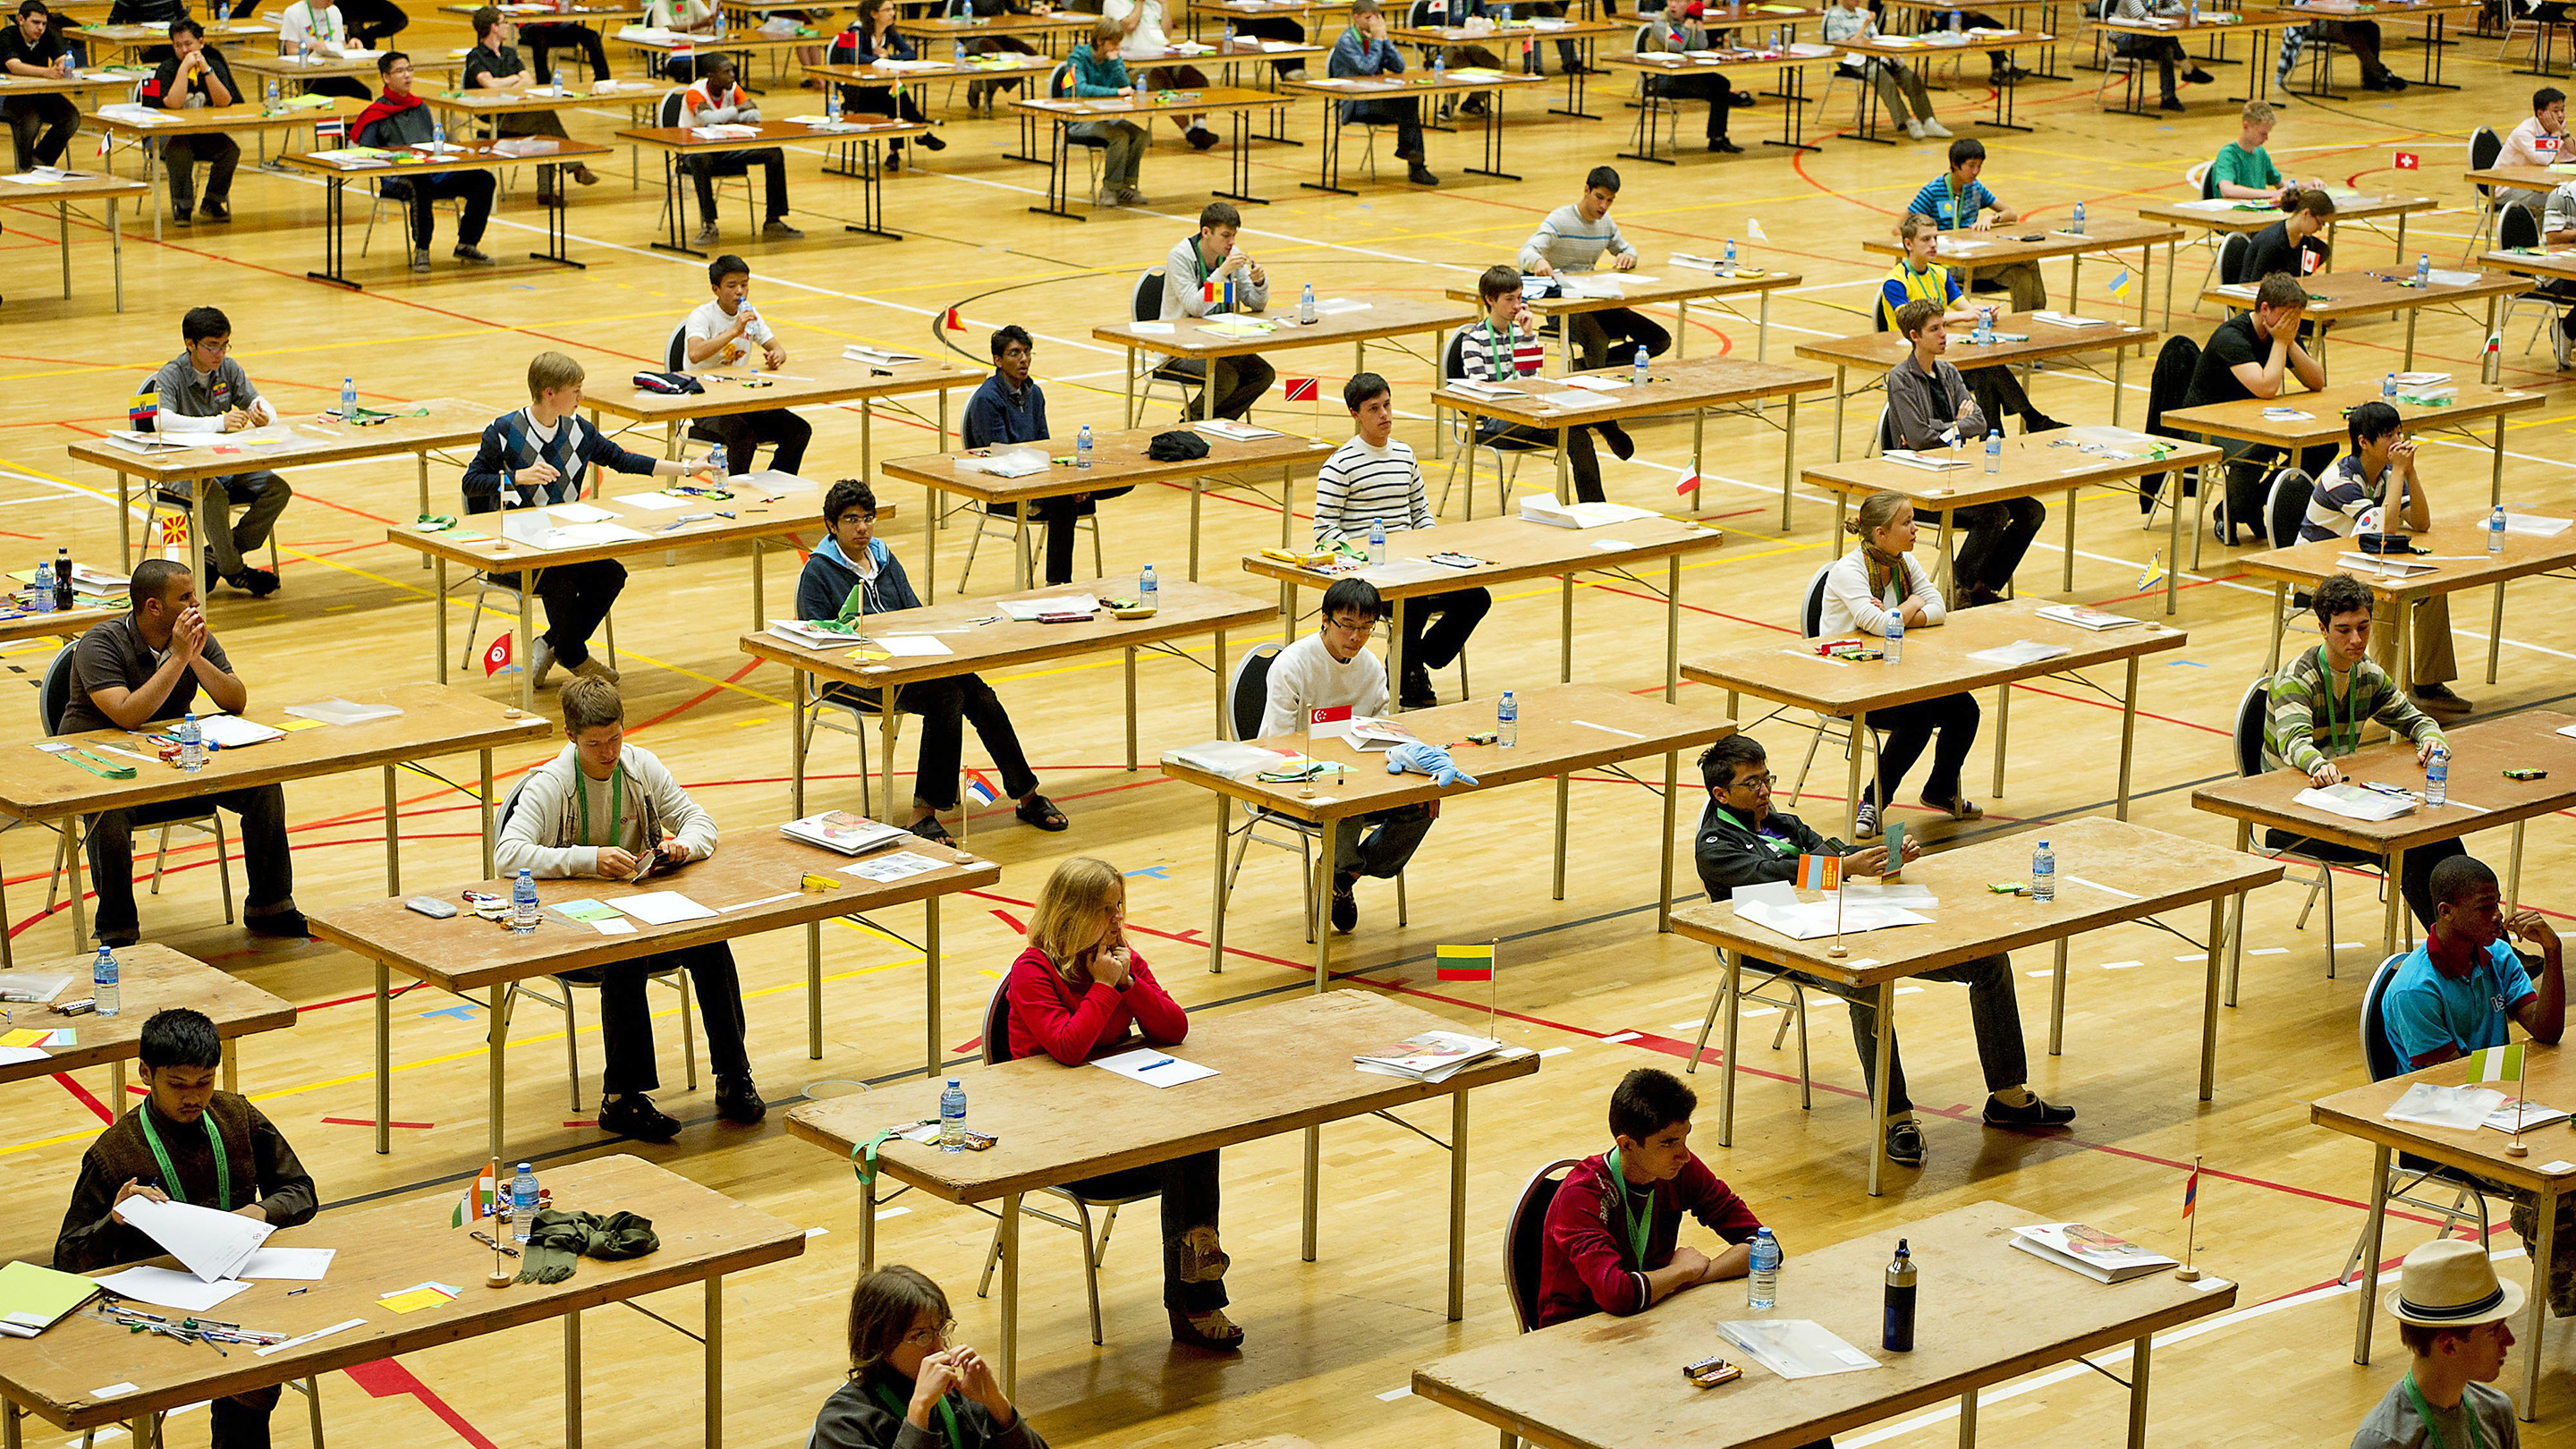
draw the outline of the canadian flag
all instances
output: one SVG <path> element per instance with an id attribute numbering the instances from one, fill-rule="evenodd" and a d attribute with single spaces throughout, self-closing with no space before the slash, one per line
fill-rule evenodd
<path id="1" fill-rule="evenodd" d="M 2395 156 L 2395 168 L 2401 170 L 2417 170 L 2420 166 L 2419 156 L 2415 153 L 2397 152 Z"/>
<path id="2" fill-rule="evenodd" d="M 484 651 L 483 660 L 487 678 L 511 665 L 513 639 L 510 633 L 504 632 Z"/>

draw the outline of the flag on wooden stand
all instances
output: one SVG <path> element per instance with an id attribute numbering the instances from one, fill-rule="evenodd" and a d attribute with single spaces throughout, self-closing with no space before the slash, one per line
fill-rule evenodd
<path id="1" fill-rule="evenodd" d="M 1829 855 L 1801 854 L 1798 858 L 1798 876 L 1796 884 L 1801 888 L 1825 891 L 1838 891 L 1841 883 L 1841 857 Z"/>
<path id="2" fill-rule="evenodd" d="M 1436 974 L 1438 980 L 1460 982 L 1489 982 L 1493 977 L 1495 950 L 1491 943 L 1472 945 L 1440 945 L 1435 948 Z"/>
<path id="3" fill-rule="evenodd" d="M 2467 1059 L 2470 1071 L 2469 1083 L 2521 1080 L 2523 1071 L 2525 1050 L 2521 1043 L 2487 1048 L 2471 1053 Z"/>
<path id="4" fill-rule="evenodd" d="M 499 1166 L 496 1160 L 486 1166 L 464 1194 L 452 1214 L 450 1227 L 459 1227 L 496 1217 L 498 1210 Z"/>
<path id="5" fill-rule="evenodd" d="M 1318 379 L 1313 377 L 1290 377 L 1284 379 L 1284 400 L 1292 402 L 1299 401 L 1316 402 L 1320 391 Z"/>
<path id="6" fill-rule="evenodd" d="M 509 667 L 512 661 L 513 636 L 506 631 L 484 651 L 483 660 L 487 678 Z"/>
<path id="7" fill-rule="evenodd" d="M 2182 1216 L 2187 1219 L 2191 1218 L 2195 1215 L 2197 1186 L 2200 1174 L 2200 1167 L 2197 1161 L 2187 1179 L 2182 1208 Z"/>

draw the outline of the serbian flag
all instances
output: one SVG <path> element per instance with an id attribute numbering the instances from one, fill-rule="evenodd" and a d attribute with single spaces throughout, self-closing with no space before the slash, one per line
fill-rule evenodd
<path id="1" fill-rule="evenodd" d="M 2487 1048 L 2471 1053 L 2467 1059 L 2470 1071 L 2468 1082 L 2519 1081 L 2523 1075 L 2524 1049 L 2521 1043 Z"/>
<path id="2" fill-rule="evenodd" d="M 497 1216 L 498 1166 L 496 1161 L 482 1169 L 475 1182 L 460 1199 L 451 1215 L 451 1227 L 462 1227 Z"/>
<path id="3" fill-rule="evenodd" d="M 951 307 L 946 310 L 943 317 L 942 324 L 944 330 L 961 332 L 966 329 L 957 308 Z"/>
<path id="4" fill-rule="evenodd" d="M 1841 857 L 1831 855 L 1802 854 L 1797 859 L 1798 874 L 1796 884 L 1802 888 L 1823 891 L 1838 891 L 1841 883 Z"/>
<path id="5" fill-rule="evenodd" d="M 999 792 L 992 782 L 982 772 L 968 768 L 964 772 L 966 792 L 979 804 L 990 806 L 1000 798 Z"/>
<path id="6" fill-rule="evenodd" d="M 510 633 L 504 631 L 484 652 L 482 656 L 487 678 L 511 665 L 513 639 Z"/>
<path id="7" fill-rule="evenodd" d="M 2396 169 L 2403 170 L 2417 170 L 2421 165 L 2417 154 L 2400 151 L 2395 154 L 2394 164 Z"/>
<path id="8" fill-rule="evenodd" d="M 1319 390 L 1319 380 L 1314 377 L 1289 377 L 1284 380 L 1284 400 L 1292 402 L 1299 401 L 1313 402 L 1318 400 Z"/>
<path id="9" fill-rule="evenodd" d="M 2195 1215 L 2197 1186 L 2200 1175 L 2200 1167 L 2196 1164 L 2187 1179 L 2182 1208 L 2181 1216 L 2188 1219 Z"/>
<path id="10" fill-rule="evenodd" d="M 1441 981 L 1490 982 L 1493 973 L 1495 952 L 1492 943 L 1474 945 L 1440 945 L 1435 948 L 1436 978 Z"/>

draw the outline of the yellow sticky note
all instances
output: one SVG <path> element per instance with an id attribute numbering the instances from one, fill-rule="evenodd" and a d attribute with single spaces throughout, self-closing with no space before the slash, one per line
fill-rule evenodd
<path id="1" fill-rule="evenodd" d="M 300 717 L 289 717 L 276 726 L 283 731 L 292 732 L 318 727 L 325 722 L 320 720 Z"/>
<path id="2" fill-rule="evenodd" d="M 404 1313 L 440 1305 L 450 1301 L 450 1296 L 435 1288 L 419 1287 L 383 1297 L 378 1300 L 381 1306 L 392 1312 Z"/>
<path id="3" fill-rule="evenodd" d="M 38 1029 L 16 1029 L 0 1035 L 0 1047 L 35 1047 L 43 1045 L 50 1032 Z"/>

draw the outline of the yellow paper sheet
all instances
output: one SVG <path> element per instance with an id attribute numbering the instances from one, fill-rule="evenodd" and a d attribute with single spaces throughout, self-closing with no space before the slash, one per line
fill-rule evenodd
<path id="1" fill-rule="evenodd" d="M 419 1287 L 380 1298 L 379 1304 L 391 1312 L 404 1313 L 440 1305 L 450 1301 L 449 1296 L 433 1288 Z"/>

